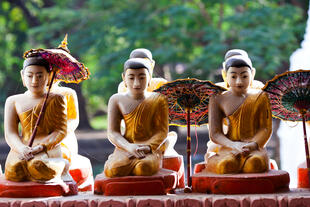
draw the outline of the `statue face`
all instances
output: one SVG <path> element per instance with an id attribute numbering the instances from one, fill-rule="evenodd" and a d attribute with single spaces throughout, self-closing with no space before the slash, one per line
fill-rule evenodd
<path id="1" fill-rule="evenodd" d="M 124 80 L 125 83 L 130 93 L 131 93 L 134 95 L 141 94 L 145 92 L 147 87 L 150 80 L 150 75 L 147 69 L 143 68 L 139 69 L 127 69 L 125 73 Z"/>
<path id="2" fill-rule="evenodd" d="M 22 73 L 22 76 L 23 82 L 25 86 L 30 92 L 35 93 L 44 93 L 46 86 L 48 82 L 49 73 L 46 70 L 44 66 L 33 65 L 29 65 L 31 66 L 26 67 Z"/>
<path id="3" fill-rule="evenodd" d="M 229 85 L 230 89 L 236 93 L 241 94 L 246 93 L 248 89 L 253 78 L 252 72 L 250 68 L 245 66 L 243 67 L 230 67 L 227 71 L 227 82 Z"/>

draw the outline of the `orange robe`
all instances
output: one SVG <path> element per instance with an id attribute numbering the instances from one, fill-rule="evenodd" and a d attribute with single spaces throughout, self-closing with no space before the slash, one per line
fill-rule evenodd
<path id="1" fill-rule="evenodd" d="M 42 181 L 49 180 L 61 174 L 60 169 L 63 169 L 63 165 L 58 163 L 64 161 L 54 158 L 61 158 L 61 153 L 56 157 L 57 151 L 51 154 L 49 152 L 57 150 L 62 139 L 66 136 L 67 130 L 66 102 L 62 95 L 50 94 L 48 99 L 44 115 L 39 125 L 33 146 L 40 144 L 44 144 L 47 150 L 38 154 L 30 161 L 21 160 L 18 153 L 12 150 L 9 152 L 5 166 L 5 175 L 8 180 L 17 181 L 23 181 L 27 180 Z M 27 146 L 29 141 L 43 103 L 43 101 L 33 108 L 26 111 L 18 115 L 22 130 L 22 135 L 21 140 Z M 50 135 L 55 130 L 60 131 L 56 137 L 46 140 L 46 136 Z"/>
<path id="2" fill-rule="evenodd" d="M 258 129 L 272 129 L 272 118 L 269 100 L 267 94 L 261 91 L 258 93 L 249 95 L 241 106 L 231 115 L 226 118 L 227 119 L 222 121 L 228 125 L 226 137 L 233 141 L 249 142 L 258 131 Z M 218 162 L 220 162 L 228 157 L 226 155 L 238 154 L 230 148 L 217 144 L 209 140 L 207 153 L 205 157 L 208 169 L 208 160 L 214 156 L 218 156 Z M 252 152 L 247 156 L 241 156 L 239 160 L 240 168 L 241 172 L 244 164 L 248 157 L 252 156 Z M 265 152 L 264 146 L 267 142 L 271 136 L 266 137 L 262 146 L 259 146 L 259 151 L 260 151 L 267 155 Z M 218 170 L 214 169 L 215 173 Z"/>
<path id="3" fill-rule="evenodd" d="M 105 164 L 105 172 L 106 176 L 111 177 L 133 175 L 150 175 L 154 174 L 158 171 L 160 166 L 161 156 L 164 150 L 160 145 L 167 136 L 168 130 L 168 106 L 166 98 L 160 94 L 154 93 L 137 106 L 131 113 L 123 115 L 125 123 L 126 129 L 124 137 L 129 143 L 143 144 L 150 145 L 152 152 L 142 159 L 138 159 L 133 157 L 130 157 L 128 152 L 116 147 L 114 152 L 109 157 Z M 142 166 L 146 166 L 140 169 L 134 169 L 138 166 Z"/>

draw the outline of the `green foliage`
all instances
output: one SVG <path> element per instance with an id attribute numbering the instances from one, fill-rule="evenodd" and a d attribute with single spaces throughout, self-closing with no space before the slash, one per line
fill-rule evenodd
<path id="1" fill-rule="evenodd" d="M 69 48 L 73 55 L 77 57 L 88 66 L 91 72 L 91 79 L 83 82 L 83 92 L 88 102 L 88 110 L 92 115 L 99 109 L 105 109 L 109 98 L 112 94 L 117 92 L 117 87 L 120 81 L 124 61 L 128 58 L 130 51 L 139 47 L 144 47 L 151 50 L 156 61 L 156 69 L 171 74 L 171 79 L 190 77 L 213 80 L 221 66 L 225 52 L 229 49 L 234 48 L 245 49 L 249 54 L 257 70 L 256 79 L 265 80 L 272 78 L 277 72 L 287 69 L 289 57 L 294 50 L 298 47 L 304 32 L 306 18 L 304 16 L 306 7 L 293 5 L 290 1 L 276 0 L 264 1 L 226 0 L 222 1 L 210 0 L 194 0 L 188 1 L 166 0 L 122 0 L 118 1 L 108 0 L 95 0 L 83 1 L 63 0 L 45 1 L 39 0 L 21 1 L 34 17 L 38 19 L 40 24 L 31 26 L 28 18 L 18 5 L 5 0 L 0 2 L 0 48 L 2 56 L 0 58 L 0 86 L 4 92 L 0 96 L 1 105 L 0 112 L 2 112 L 5 98 L 9 95 L 22 91 L 18 70 L 22 64 L 21 56 L 26 49 L 42 47 L 56 47 L 67 32 L 69 36 Z M 174 69 L 180 65 L 186 70 L 181 73 Z"/>

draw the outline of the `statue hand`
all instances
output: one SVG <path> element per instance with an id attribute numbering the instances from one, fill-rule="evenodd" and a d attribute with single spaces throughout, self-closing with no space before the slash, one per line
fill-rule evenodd
<path id="1" fill-rule="evenodd" d="M 251 151 L 258 150 L 258 148 L 259 148 L 257 143 L 255 142 L 248 142 L 250 143 L 246 143 L 243 147 L 243 148 L 248 150 Z"/>
<path id="2" fill-rule="evenodd" d="M 142 159 L 143 158 L 146 156 L 145 149 L 145 148 L 143 145 L 142 147 L 136 144 L 130 144 L 127 149 L 129 153 L 130 153 L 136 158 Z"/>
<path id="3" fill-rule="evenodd" d="M 38 154 L 43 151 L 45 150 L 45 146 L 40 144 L 41 145 L 37 145 L 32 148 L 32 154 L 34 155 Z"/>
<path id="4" fill-rule="evenodd" d="M 34 156 L 32 153 L 32 148 L 28 146 L 24 146 L 21 150 L 20 148 L 20 159 L 28 161 L 32 159 Z"/>

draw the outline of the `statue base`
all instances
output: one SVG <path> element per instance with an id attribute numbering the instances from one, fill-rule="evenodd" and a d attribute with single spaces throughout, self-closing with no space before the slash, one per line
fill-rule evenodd
<path id="1" fill-rule="evenodd" d="M 175 156 L 165 156 L 163 157 L 162 168 L 175 171 L 176 173 L 177 171 L 178 179 L 178 180 L 176 188 L 184 188 L 185 186 L 184 166 L 183 157 L 182 155 L 179 155 Z"/>
<path id="2" fill-rule="evenodd" d="M 77 195 L 78 193 L 77 185 L 74 181 L 64 182 L 59 182 L 41 183 L 29 181 L 23 182 L 15 182 L 6 180 L 4 175 L 0 175 L 0 197 L 19 198 L 24 198 L 43 197 L 66 196 Z"/>
<path id="3" fill-rule="evenodd" d="M 308 173 L 308 170 L 306 166 L 306 162 L 304 162 L 298 166 L 297 175 L 297 181 L 298 179 L 297 187 L 300 188 L 310 188 Z"/>
<path id="4" fill-rule="evenodd" d="M 194 174 L 192 177 L 192 184 L 193 192 L 205 193 L 222 194 L 253 194 L 268 193 L 272 193 L 289 190 L 289 175 L 286 171 L 278 170 L 271 170 L 267 172 L 263 173 L 254 173 L 232 174 L 217 174 L 209 173 L 204 170 L 202 172 Z"/>
<path id="5" fill-rule="evenodd" d="M 102 194 L 108 196 L 141 195 L 164 195 L 171 191 L 175 189 L 177 182 L 177 173 L 173 171 L 165 169 L 161 169 L 159 172 L 152 176 L 129 176 L 110 178 L 106 177 L 104 173 L 97 175 L 95 179 L 94 190 L 94 194 Z"/>

